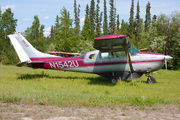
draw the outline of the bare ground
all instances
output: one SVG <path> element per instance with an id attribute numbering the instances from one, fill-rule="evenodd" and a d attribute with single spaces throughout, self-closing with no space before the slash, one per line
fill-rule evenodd
<path id="1" fill-rule="evenodd" d="M 20 103 L 22 104 L 8 103 L 1 103 L 0 101 L 0 120 L 83 120 L 87 119 L 94 120 L 112 120 L 116 119 L 121 120 L 137 120 L 141 119 L 150 120 L 157 120 L 155 119 L 162 120 L 179 120 L 180 118 L 180 105 L 167 105 L 151 107 L 141 107 L 125 106 L 105 107 L 62 107 L 46 105 L 36 105 L 26 104 Z"/>

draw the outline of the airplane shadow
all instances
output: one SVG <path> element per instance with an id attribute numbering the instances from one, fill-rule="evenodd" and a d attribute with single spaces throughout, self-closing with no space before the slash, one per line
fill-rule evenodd
<path id="1" fill-rule="evenodd" d="M 16 79 L 21 80 L 40 80 L 37 78 L 43 78 L 56 79 L 60 79 L 58 80 L 64 79 L 62 80 L 66 79 L 70 79 L 68 80 L 75 79 L 89 80 L 88 85 L 101 85 L 110 86 L 114 86 L 117 84 L 112 84 L 108 82 L 110 81 L 106 78 L 100 76 L 95 78 L 93 77 L 76 77 L 72 76 L 74 77 L 68 76 L 62 76 L 64 77 L 60 76 L 52 76 L 48 74 L 40 74 L 42 73 L 36 74 L 32 74 L 29 73 L 25 74 L 18 74 L 18 78 Z"/>
<path id="2" fill-rule="evenodd" d="M 18 78 L 16 79 L 21 80 L 40 80 L 37 78 L 44 78 L 53 79 L 57 79 L 62 80 L 67 79 L 71 80 L 72 79 L 76 79 L 89 80 L 88 85 L 100 85 L 104 86 L 102 85 L 109 86 L 115 86 L 116 84 L 109 83 L 109 80 L 106 78 L 100 76 L 95 78 L 93 77 L 79 77 L 71 76 L 73 77 L 69 76 L 52 76 L 48 74 L 38 73 L 40 74 L 32 74 L 26 73 L 28 74 L 18 74 Z M 123 82 L 128 83 L 132 82 L 132 80 L 122 80 Z M 145 81 L 141 81 L 141 83 L 148 83 Z M 118 79 L 117 83 L 120 82 Z"/>

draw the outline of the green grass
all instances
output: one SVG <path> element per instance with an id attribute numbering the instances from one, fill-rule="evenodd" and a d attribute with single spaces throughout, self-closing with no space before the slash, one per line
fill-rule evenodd
<path id="1" fill-rule="evenodd" d="M 35 69 L 24 67 L 8 66 L 0 65 L 0 101 L 2 102 L 29 103 L 33 104 L 46 105 L 71 106 L 103 106 L 124 105 L 150 106 L 166 104 L 180 104 L 180 71 L 170 71 L 166 74 L 166 70 L 161 70 L 156 73 L 152 75 L 156 78 L 157 83 L 153 84 L 147 84 L 146 81 L 147 77 L 143 75 L 140 79 L 135 79 L 135 86 L 132 86 L 132 81 L 130 80 L 119 82 L 118 80 L 117 84 L 110 84 L 107 79 L 94 74 L 81 73 L 73 72 L 68 72 L 51 70 Z M 41 72 L 44 71 L 44 74 Z"/>

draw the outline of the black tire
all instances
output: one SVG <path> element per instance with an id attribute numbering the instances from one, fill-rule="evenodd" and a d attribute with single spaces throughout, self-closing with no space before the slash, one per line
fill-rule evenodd
<path id="1" fill-rule="evenodd" d="M 109 82 L 114 84 L 115 83 L 117 82 L 117 78 L 114 76 L 113 76 L 109 78 Z"/>
<path id="2" fill-rule="evenodd" d="M 156 79 L 154 77 L 150 76 L 147 78 L 147 83 L 152 84 L 152 83 L 156 83 Z"/>

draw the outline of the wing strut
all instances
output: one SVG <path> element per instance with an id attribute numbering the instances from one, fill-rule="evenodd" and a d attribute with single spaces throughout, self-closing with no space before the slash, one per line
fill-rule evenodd
<path id="1" fill-rule="evenodd" d="M 131 56 L 130 56 L 128 48 L 128 43 L 127 45 L 126 41 L 124 41 L 124 46 L 127 56 L 127 60 L 129 64 L 130 72 L 133 83 L 133 87 L 134 85 L 134 83 L 132 74 L 134 71 L 131 60 Z"/>
<path id="2" fill-rule="evenodd" d="M 127 55 L 127 59 L 129 64 L 131 74 L 133 71 L 134 73 L 133 65 L 132 67 L 131 57 L 129 53 L 128 47 L 128 43 L 127 45 L 125 41 L 124 43 L 124 47 Z"/>

